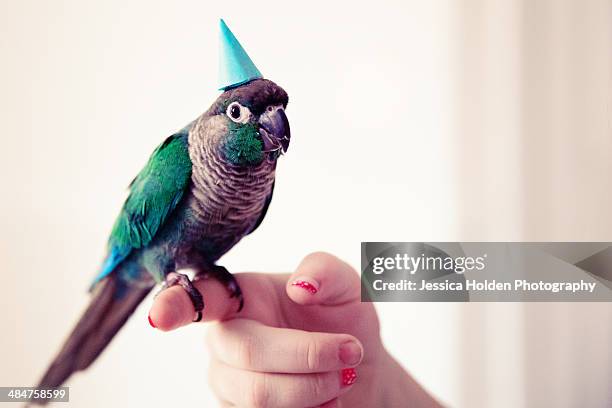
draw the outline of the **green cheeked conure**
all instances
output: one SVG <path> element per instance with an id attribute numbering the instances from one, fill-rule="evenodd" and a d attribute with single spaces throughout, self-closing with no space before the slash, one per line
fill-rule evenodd
<path id="1" fill-rule="evenodd" d="M 91 302 L 40 382 L 40 388 L 60 387 L 73 372 L 86 369 L 104 349 L 139 304 L 158 283 L 166 287 L 182 285 L 194 305 L 194 321 L 201 320 L 204 308 L 204 300 L 187 275 L 175 272 L 183 268 L 193 268 L 196 276 L 209 275 L 223 282 L 241 310 L 243 303 L 241 291 L 233 275 L 215 262 L 244 237 L 259 226 L 267 212 L 273 193 L 277 160 L 289 148 L 290 130 L 285 110 L 288 102 L 287 93 L 272 81 L 263 78 L 244 50 L 221 19 L 221 94 L 207 111 L 183 129 L 164 140 L 155 150 L 147 163 L 129 186 L 129 194 L 111 232 L 106 257 L 92 285 Z"/>

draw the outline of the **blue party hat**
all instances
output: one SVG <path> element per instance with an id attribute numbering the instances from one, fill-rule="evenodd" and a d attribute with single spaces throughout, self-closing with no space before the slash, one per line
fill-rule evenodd
<path id="1" fill-rule="evenodd" d="M 248 55 L 226 24 L 222 18 L 220 21 L 220 37 L 219 60 L 219 89 L 224 90 L 241 85 L 255 79 L 264 78 Z"/>

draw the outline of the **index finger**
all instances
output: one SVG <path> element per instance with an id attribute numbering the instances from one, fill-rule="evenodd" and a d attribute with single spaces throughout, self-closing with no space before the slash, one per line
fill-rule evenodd
<path id="1" fill-rule="evenodd" d="M 196 280 L 193 284 L 202 294 L 205 304 L 203 312 L 203 321 L 227 320 L 237 316 L 248 318 L 260 318 L 256 302 L 257 296 L 252 296 L 248 294 L 261 293 L 273 293 L 273 286 L 284 284 L 284 280 L 280 280 L 273 275 L 262 279 L 261 274 L 240 273 L 234 275 L 243 291 L 245 299 L 244 309 L 238 314 L 238 302 L 236 298 L 231 298 L 228 291 L 223 284 L 213 278 Z M 149 313 L 149 320 L 153 326 L 163 331 L 169 331 L 192 323 L 194 316 L 194 307 L 189 297 L 183 288 L 178 285 L 162 290 L 155 298 Z"/>

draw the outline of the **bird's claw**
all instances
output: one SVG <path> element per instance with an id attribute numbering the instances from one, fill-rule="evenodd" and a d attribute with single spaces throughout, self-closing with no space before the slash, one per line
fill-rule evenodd
<path id="1" fill-rule="evenodd" d="M 226 284 L 226 287 L 230 293 L 230 298 L 237 298 L 239 301 L 239 306 L 237 312 L 239 312 L 243 309 L 244 305 L 244 298 L 242 294 L 242 292 L 236 280 L 235 279 L 230 281 Z"/>
<path id="2" fill-rule="evenodd" d="M 230 293 L 230 298 L 236 298 L 239 302 L 239 306 L 237 312 L 239 312 L 243 309 L 244 305 L 244 299 L 242 291 L 236 279 L 225 267 L 218 265 L 214 265 L 209 268 L 210 272 L 210 276 L 214 277 L 222 283 Z"/>
<path id="3" fill-rule="evenodd" d="M 204 302 L 202 294 L 199 291 L 193 284 L 187 275 L 175 272 L 172 272 L 167 274 L 164 282 L 161 288 L 165 289 L 176 285 L 180 285 L 188 295 L 194 307 L 196 315 L 192 322 L 198 322 L 202 320 L 202 312 L 204 308 Z"/>

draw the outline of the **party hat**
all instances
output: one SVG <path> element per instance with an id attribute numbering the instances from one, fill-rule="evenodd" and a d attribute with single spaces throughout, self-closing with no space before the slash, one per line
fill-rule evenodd
<path id="1" fill-rule="evenodd" d="M 255 79 L 264 78 L 248 55 L 222 18 L 220 21 L 220 37 L 219 60 L 219 89 L 224 90 L 241 85 Z"/>

